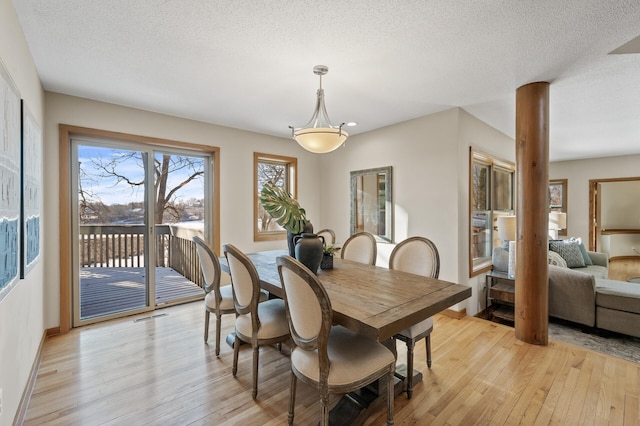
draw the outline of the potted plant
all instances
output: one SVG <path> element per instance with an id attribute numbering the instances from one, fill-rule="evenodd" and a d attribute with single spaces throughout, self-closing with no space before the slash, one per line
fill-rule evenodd
<path id="1" fill-rule="evenodd" d="M 334 253 L 341 249 L 340 248 L 331 244 L 326 245 L 326 242 L 323 246 L 323 257 L 320 266 L 321 269 L 333 269 L 333 257 Z"/>
<path id="2" fill-rule="evenodd" d="M 276 220 L 275 221 L 287 231 L 287 239 L 290 256 L 295 257 L 295 250 L 294 237 L 303 233 L 313 233 L 313 227 L 306 217 L 306 212 L 292 195 L 282 188 L 277 186 L 270 181 L 263 186 L 260 196 L 260 201 L 267 213 Z"/>

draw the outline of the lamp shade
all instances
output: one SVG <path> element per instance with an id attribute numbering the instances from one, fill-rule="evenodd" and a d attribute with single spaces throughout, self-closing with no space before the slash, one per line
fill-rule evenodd
<path id="1" fill-rule="evenodd" d="M 516 216 L 499 216 L 497 219 L 498 232 L 498 236 L 501 240 L 506 241 L 516 241 Z"/>
<path id="2" fill-rule="evenodd" d="M 566 213 L 553 211 L 549 213 L 549 229 L 554 230 L 566 229 Z"/>
<path id="3" fill-rule="evenodd" d="M 296 130 L 294 133 L 294 138 L 302 147 L 311 152 L 316 153 L 327 153 L 333 151 L 342 145 L 348 136 L 348 133 L 338 128 L 322 127 L 313 127 Z"/>

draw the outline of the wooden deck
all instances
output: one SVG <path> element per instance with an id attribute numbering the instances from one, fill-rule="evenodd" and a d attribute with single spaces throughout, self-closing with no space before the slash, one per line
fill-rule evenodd
<path id="1" fill-rule="evenodd" d="M 85 319 L 142 307 L 146 306 L 145 268 L 127 267 L 129 268 L 82 268 L 80 272 L 81 283 L 80 294 L 80 302 L 81 318 Z M 171 268 L 167 267 L 155 267 L 155 299 L 156 305 L 171 304 L 205 297 L 203 289 Z"/>

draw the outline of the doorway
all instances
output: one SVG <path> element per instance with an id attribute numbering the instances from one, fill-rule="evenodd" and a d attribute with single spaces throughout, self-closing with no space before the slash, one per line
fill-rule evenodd
<path id="1" fill-rule="evenodd" d="M 60 232 L 61 261 L 60 310 L 60 332 L 64 333 L 72 327 L 152 310 L 156 308 L 203 298 L 202 279 L 192 238 L 196 234 L 209 241 L 213 248 L 219 245 L 217 148 L 198 145 L 61 125 L 61 184 L 68 182 L 69 193 L 61 192 L 61 225 L 69 220 L 70 226 L 68 237 L 62 226 Z M 63 161 L 65 149 L 68 154 L 69 162 Z"/>
<path id="2" fill-rule="evenodd" d="M 640 206 L 640 177 L 589 180 L 590 224 L 589 230 L 590 250 L 606 252 L 609 256 L 609 278 L 626 281 L 628 278 L 640 275 L 640 218 L 637 213 Z"/>

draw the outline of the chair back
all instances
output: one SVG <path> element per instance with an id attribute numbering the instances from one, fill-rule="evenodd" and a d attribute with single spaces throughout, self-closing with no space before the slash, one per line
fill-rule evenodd
<path id="1" fill-rule="evenodd" d="M 220 295 L 219 289 L 220 285 L 221 270 L 219 262 L 217 257 L 203 239 L 194 235 L 193 241 L 196 245 L 196 248 L 204 280 L 204 289 L 207 294 L 214 290 L 217 300 Z"/>
<path id="2" fill-rule="evenodd" d="M 304 264 L 289 256 L 279 256 L 277 260 L 278 270 L 284 292 L 284 298 L 291 335 L 295 345 L 303 350 L 312 351 L 318 349 L 321 365 L 324 359 L 328 368 L 327 343 L 332 323 L 332 310 L 329 298 L 323 286 L 315 275 Z"/>
<path id="3" fill-rule="evenodd" d="M 331 229 L 323 229 L 319 231 L 316 234 L 323 237 L 326 245 L 333 244 L 335 244 L 336 239 L 335 232 Z"/>
<path id="4" fill-rule="evenodd" d="M 390 256 L 389 265 L 389 269 L 399 270 L 405 272 L 432 278 L 438 278 L 439 274 L 440 262 L 439 254 L 437 248 L 433 242 L 426 238 L 422 237 L 411 237 L 396 245 Z"/>
<path id="5" fill-rule="evenodd" d="M 344 259 L 366 264 L 375 265 L 377 254 L 377 246 L 375 238 L 373 235 L 367 232 L 360 232 L 351 236 L 343 245 L 341 252 L 341 258 Z"/>
<path id="6" fill-rule="evenodd" d="M 257 320 L 257 311 L 260 295 L 260 286 L 258 273 L 250 259 L 241 251 L 231 244 L 225 244 L 223 248 L 229 267 L 233 292 L 235 310 L 238 314 L 243 315 L 249 313 L 256 313 L 256 314 L 251 316 Z"/>

